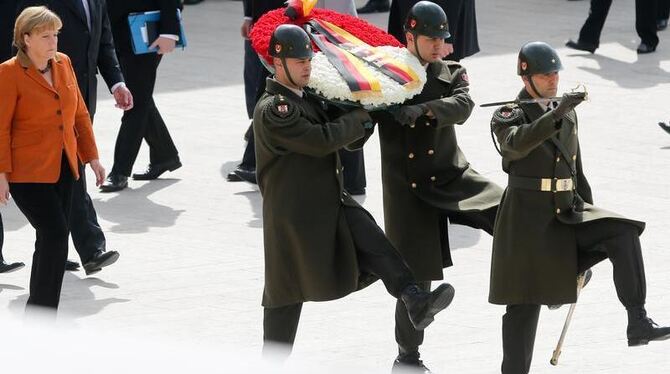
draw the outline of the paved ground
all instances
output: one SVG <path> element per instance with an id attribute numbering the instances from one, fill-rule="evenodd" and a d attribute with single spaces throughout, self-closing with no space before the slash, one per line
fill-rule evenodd
<path id="1" fill-rule="evenodd" d="M 91 192 L 110 247 L 122 253 L 119 263 L 88 279 L 82 272 L 67 274 L 63 285 L 60 323 L 74 334 L 84 334 L 77 347 L 62 345 L 71 359 L 99 355 L 107 349 L 134 351 L 109 367 L 123 367 L 123 362 L 168 365 L 178 359 L 201 363 L 205 356 L 214 365 L 255 362 L 261 341 L 261 296 L 263 281 L 261 197 L 255 187 L 242 183 L 225 183 L 225 176 L 241 156 L 246 119 L 242 82 L 242 43 L 238 35 L 241 13 L 241 1 L 209 0 L 185 11 L 190 48 L 166 57 L 161 67 L 156 100 L 180 150 L 184 167 L 156 182 L 131 182 L 131 188 L 118 194 L 99 194 L 93 187 Z M 663 32 L 657 54 L 637 57 L 632 3 L 615 1 L 603 34 L 602 46 L 594 56 L 559 48 L 566 69 L 562 74 L 563 91 L 583 82 L 588 88 L 592 100 L 579 108 L 583 154 L 597 204 L 649 223 L 642 239 L 647 270 L 649 312 L 658 322 L 670 324 L 670 255 L 666 250 L 670 200 L 668 157 L 670 153 L 670 138 L 655 123 L 670 118 L 667 108 L 670 74 L 670 31 Z M 456 266 L 445 271 L 445 278 L 458 289 L 454 304 L 430 327 L 422 353 L 427 364 L 437 373 L 497 373 L 501 356 L 500 319 L 504 309 L 487 303 L 491 239 L 485 234 L 459 226 L 450 227 Z M 611 266 L 606 262 L 596 267 L 594 278 L 580 301 L 559 367 L 550 367 L 548 361 L 559 334 L 567 308 L 555 312 L 543 311 L 535 352 L 533 373 L 666 373 L 669 342 L 629 350 L 625 340 L 625 312 L 619 304 L 611 282 Z M 516 51 L 526 41 L 541 39 L 560 47 L 567 38 L 575 36 L 588 11 L 588 2 L 557 0 L 479 0 L 477 6 L 482 53 L 464 61 L 470 72 L 473 97 L 478 103 L 513 98 L 521 85 L 515 74 Z M 386 372 L 396 352 L 393 337 L 393 301 L 379 283 L 343 300 L 305 305 L 292 363 L 309 362 L 327 372 L 329 367 L 346 367 L 358 372 Z M 505 180 L 487 130 L 491 110 L 478 108 L 458 132 L 461 146 L 476 169 L 503 185 Z M 2 209 L 6 232 L 5 255 L 10 259 L 30 263 L 34 232 L 13 204 Z M 19 325 L 27 295 L 28 269 L 0 277 L 0 324 Z M 104 165 L 110 166 L 120 116 L 106 92 L 101 92 L 95 127 Z M 368 195 L 360 200 L 381 222 L 382 212 L 378 141 L 373 137 L 366 149 Z M 20 344 L 11 339 L 0 339 L 0 351 L 43 348 Z M 184 349 L 180 357 L 175 350 L 146 349 L 156 341 Z M 384 27 L 387 14 L 377 14 L 368 19 Z M 141 171 L 148 159 L 144 149 L 135 167 Z M 238 349 L 251 356 L 236 356 Z"/>

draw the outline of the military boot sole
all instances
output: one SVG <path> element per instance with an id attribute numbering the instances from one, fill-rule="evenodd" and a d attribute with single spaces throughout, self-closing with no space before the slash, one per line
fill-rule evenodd
<path id="1" fill-rule="evenodd" d="M 416 330 L 423 330 L 434 321 L 434 316 L 441 311 L 448 307 L 454 298 L 455 292 L 454 288 L 448 284 L 442 284 L 433 291 L 431 293 L 431 299 L 427 304 L 426 308 L 415 319 L 409 318 Z M 416 323 L 413 321 L 417 320 Z"/>
<path id="2" fill-rule="evenodd" d="M 14 263 L 6 264 L 4 263 L 0 264 L 0 273 L 6 274 L 7 273 L 11 273 L 19 270 L 25 267 L 25 263 L 19 262 L 21 263 Z"/>
<path id="3" fill-rule="evenodd" d="M 637 346 L 648 345 L 650 341 L 664 341 L 670 339 L 670 333 L 667 333 L 669 334 L 658 336 L 660 337 L 652 338 L 644 337 L 646 338 L 640 338 L 628 339 L 628 346 L 631 347 Z"/>

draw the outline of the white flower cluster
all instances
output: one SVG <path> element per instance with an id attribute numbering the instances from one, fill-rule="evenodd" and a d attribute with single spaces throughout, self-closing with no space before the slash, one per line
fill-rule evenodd
<path id="1" fill-rule="evenodd" d="M 426 71 L 418 59 L 405 48 L 391 47 L 379 47 L 395 60 L 406 63 L 419 77 L 420 84 L 409 90 L 370 65 L 366 66 L 375 78 L 379 80 L 382 92 L 381 96 L 369 95 L 359 99 L 355 98 L 344 79 L 323 53 L 319 52 L 315 54 L 312 60 L 312 71 L 308 86 L 327 99 L 340 100 L 358 102 L 367 107 L 375 107 L 402 103 L 421 92 L 426 81 Z"/>

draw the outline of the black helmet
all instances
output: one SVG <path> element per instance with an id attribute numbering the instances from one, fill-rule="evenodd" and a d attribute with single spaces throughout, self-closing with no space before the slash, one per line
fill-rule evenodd
<path id="1" fill-rule="evenodd" d="M 404 25 L 405 32 L 411 32 L 414 36 L 423 35 L 432 38 L 440 38 L 445 39 L 450 37 L 447 17 L 443 9 L 438 5 L 430 1 L 419 1 L 410 10 Z"/>
<path id="2" fill-rule="evenodd" d="M 301 27 L 290 24 L 282 24 L 277 27 L 273 33 L 270 41 L 269 50 L 269 55 L 273 57 L 284 58 L 298 58 L 300 59 L 313 57 L 313 51 L 311 42 L 308 35 Z"/>
<path id="3" fill-rule="evenodd" d="M 555 49 L 545 42 L 531 42 L 524 45 L 519 52 L 518 61 L 517 74 L 521 76 L 527 76 L 535 74 L 548 74 L 562 70 L 562 63 Z"/>

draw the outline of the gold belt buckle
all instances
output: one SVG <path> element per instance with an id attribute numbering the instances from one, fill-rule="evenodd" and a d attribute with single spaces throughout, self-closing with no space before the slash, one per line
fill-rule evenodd
<path id="1" fill-rule="evenodd" d="M 573 189 L 573 181 L 570 177 L 565 179 L 557 179 L 556 182 L 556 191 L 569 191 Z"/>
<path id="2" fill-rule="evenodd" d="M 548 192 L 552 191 L 552 179 L 546 178 L 542 178 L 541 181 L 541 191 Z"/>

